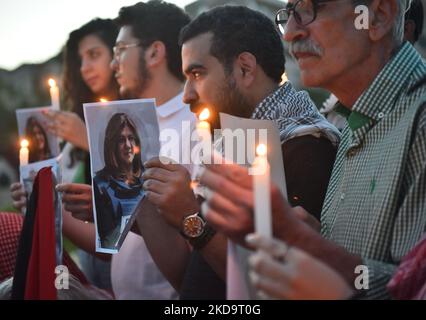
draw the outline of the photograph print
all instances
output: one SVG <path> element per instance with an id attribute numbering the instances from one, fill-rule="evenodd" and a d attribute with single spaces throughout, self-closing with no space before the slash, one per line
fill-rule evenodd
<path id="1" fill-rule="evenodd" d="M 29 144 L 29 163 L 43 161 L 57 157 L 60 153 L 59 142 L 58 138 L 54 135 L 48 132 L 47 127 L 47 119 L 44 115 L 44 113 L 52 109 L 51 107 L 41 107 L 37 108 L 28 108 L 16 110 L 17 121 L 18 125 L 18 133 L 21 140 L 24 139 L 28 140 Z"/>
<path id="2" fill-rule="evenodd" d="M 158 121 L 156 113 L 155 100 L 151 99 L 133 100 L 84 104 L 84 110 L 88 133 L 91 158 L 91 173 L 93 185 L 94 217 L 97 234 L 96 248 L 98 252 L 111 253 L 117 253 L 135 218 L 134 213 L 136 207 L 144 197 L 142 174 L 144 170 L 143 163 L 149 159 L 158 155 L 160 150 Z"/>

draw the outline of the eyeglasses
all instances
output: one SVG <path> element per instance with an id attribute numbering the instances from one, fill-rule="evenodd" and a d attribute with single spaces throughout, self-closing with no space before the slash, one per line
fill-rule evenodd
<path id="1" fill-rule="evenodd" d="M 285 8 L 279 10 L 276 15 L 275 22 L 281 34 L 285 34 L 285 28 L 290 18 L 291 14 L 293 14 L 295 20 L 300 26 L 305 26 L 313 22 L 317 18 L 318 7 L 327 3 L 330 2 L 344 1 L 342 0 L 299 0 L 293 3 L 288 3 L 288 1 L 285 1 Z"/>
<path id="2" fill-rule="evenodd" d="M 122 54 L 126 49 L 139 46 L 141 44 L 138 42 L 134 43 L 126 44 L 122 44 L 122 43 L 115 46 L 113 48 L 114 59 L 117 60 L 121 57 Z"/>

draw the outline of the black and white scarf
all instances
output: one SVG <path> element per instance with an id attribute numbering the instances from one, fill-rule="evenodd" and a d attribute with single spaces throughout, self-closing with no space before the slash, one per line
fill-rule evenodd
<path id="1" fill-rule="evenodd" d="M 270 120 L 278 122 L 280 137 L 282 143 L 299 136 L 310 135 L 325 137 L 329 139 L 336 147 L 339 143 L 340 139 L 340 132 L 321 115 L 306 91 L 296 91 L 292 86 L 290 82 L 286 82 L 261 102 L 257 107 L 252 115 L 252 119 Z"/>

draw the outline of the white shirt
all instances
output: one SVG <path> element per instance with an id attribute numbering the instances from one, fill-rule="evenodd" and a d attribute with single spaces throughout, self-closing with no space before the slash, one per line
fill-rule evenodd
<path id="1" fill-rule="evenodd" d="M 150 254 L 142 237 L 134 233 L 129 232 L 121 247 L 120 251 L 112 257 L 111 272 L 111 280 L 113 289 L 116 299 L 120 300 L 127 299 L 153 299 L 172 300 L 178 298 L 178 294 L 158 269 Z M 158 118 L 160 133 L 165 129 L 175 129 L 179 134 L 179 144 L 175 147 L 180 149 L 182 139 L 185 135 L 186 130 L 182 131 L 182 121 L 189 121 L 191 125 L 191 131 L 195 123 L 195 116 L 190 110 L 189 106 L 182 103 L 183 92 L 156 109 Z M 173 159 L 177 161 L 180 159 Z"/>

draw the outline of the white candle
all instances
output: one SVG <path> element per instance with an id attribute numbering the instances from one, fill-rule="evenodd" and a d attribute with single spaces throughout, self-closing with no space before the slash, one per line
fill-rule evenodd
<path id="1" fill-rule="evenodd" d="M 54 110 L 60 110 L 60 100 L 59 89 L 56 84 L 56 81 L 53 79 L 49 79 L 50 92 L 51 100 L 51 104 Z"/>
<path id="2" fill-rule="evenodd" d="M 267 149 L 264 144 L 260 144 L 256 150 L 257 156 L 252 164 L 253 184 L 255 208 L 255 232 L 267 237 L 272 237 L 272 227 L 271 206 L 270 183 L 270 166 L 267 157 Z"/>
<path id="3" fill-rule="evenodd" d="M 29 160 L 29 148 L 28 150 L 29 142 L 25 139 L 21 141 L 21 146 L 19 154 L 20 165 L 21 167 L 27 165 Z"/>
<path id="4" fill-rule="evenodd" d="M 205 108 L 201 113 L 199 117 L 199 120 L 196 125 L 197 133 L 202 142 L 202 161 L 205 163 L 209 164 L 211 163 L 211 159 L 212 139 L 211 130 L 209 122 L 205 121 L 210 117 L 210 112 L 208 108 Z"/>

